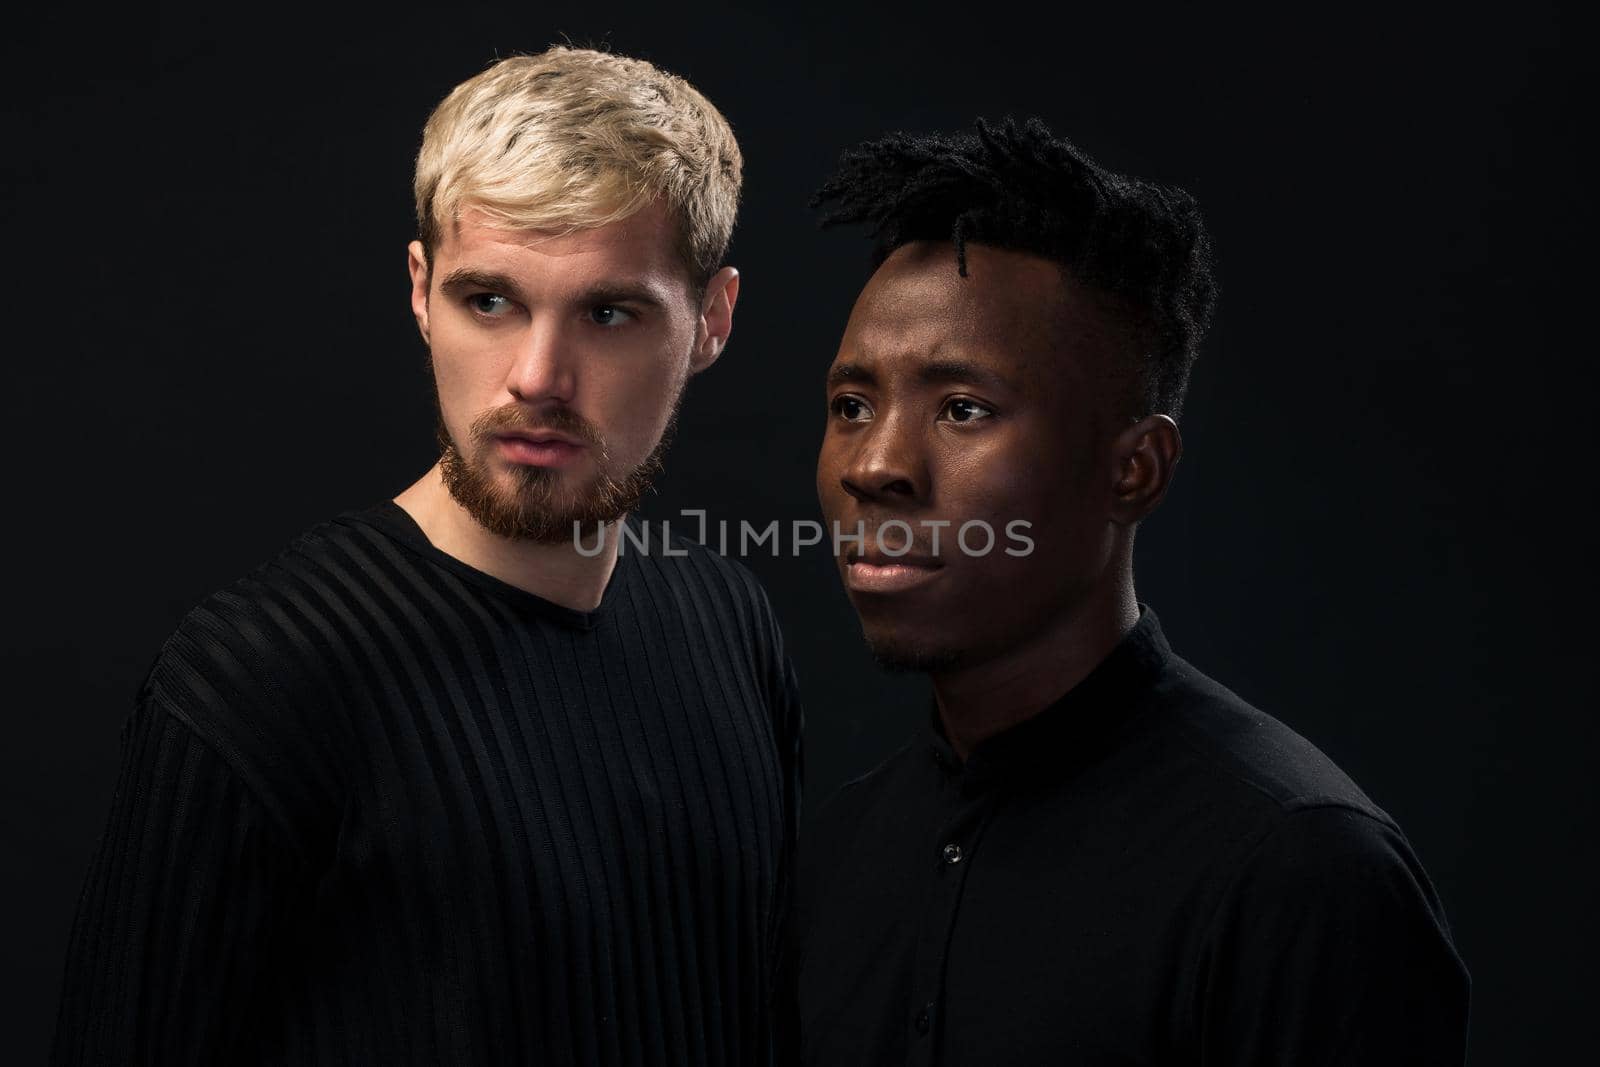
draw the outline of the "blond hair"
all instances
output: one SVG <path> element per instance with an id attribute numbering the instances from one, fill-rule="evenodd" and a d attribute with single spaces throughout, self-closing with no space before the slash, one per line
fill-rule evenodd
<path id="1" fill-rule="evenodd" d="M 642 60 L 591 50 L 555 46 L 538 55 L 505 58 L 458 86 L 429 115 L 417 161 L 413 187 L 420 238 L 430 262 L 442 236 L 457 225 L 465 208 L 473 207 L 504 228 L 570 232 L 624 219 L 659 198 L 677 218 L 680 252 L 697 287 L 703 287 L 721 264 L 734 226 L 741 184 L 742 156 L 729 125 L 717 109 L 689 83 Z"/>

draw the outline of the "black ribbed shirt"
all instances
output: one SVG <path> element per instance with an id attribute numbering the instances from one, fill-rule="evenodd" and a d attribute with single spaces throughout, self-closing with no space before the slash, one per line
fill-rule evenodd
<path id="1" fill-rule="evenodd" d="M 276 557 L 191 610 L 154 660 L 124 731 L 121 776 L 72 929 L 54 1051 L 56 1064 L 760 1064 L 785 1042 L 772 1031 L 799 805 L 801 712 L 793 674 L 765 594 L 745 569 L 684 540 L 643 553 L 626 546 L 596 611 L 571 611 L 476 570 L 433 547 L 404 509 L 387 500 L 310 528 Z"/>
<path id="2" fill-rule="evenodd" d="M 1287 1067 L 1461 1065 L 1465 1055 L 1469 985 L 1434 891 L 1399 827 L 1313 745 L 1174 655 L 1150 609 L 1101 664 L 1054 705 L 958 758 L 937 726 L 824 804 L 802 842 L 798 917 L 804 1062 L 815 1067 L 914 1065 Z"/>

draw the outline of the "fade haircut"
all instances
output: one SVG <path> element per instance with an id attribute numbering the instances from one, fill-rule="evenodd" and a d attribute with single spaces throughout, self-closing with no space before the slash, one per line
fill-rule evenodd
<path id="1" fill-rule="evenodd" d="M 455 229 L 465 208 L 477 209 L 499 227 L 567 233 L 623 220 L 656 200 L 662 200 L 677 222 L 679 251 L 696 291 L 701 292 L 724 258 L 736 218 L 743 159 L 728 122 L 691 84 L 644 61 L 594 50 L 555 46 L 540 54 L 507 57 L 456 87 L 433 111 L 425 126 L 413 183 L 419 237 L 430 264 L 442 238 Z"/>
<path id="2" fill-rule="evenodd" d="M 1129 386 L 1120 403 L 1130 418 L 1158 412 L 1178 418 L 1199 344 L 1210 320 L 1217 295 L 1208 236 L 1195 201 L 1183 190 L 1108 171 L 1035 117 L 1020 124 L 1009 118 L 996 125 L 978 119 L 972 132 L 916 136 L 897 132 L 846 151 L 834 176 L 813 197 L 812 206 L 824 209 L 822 225 L 866 223 L 874 240 L 873 269 L 904 243 L 922 240 L 954 241 L 960 275 L 966 276 L 966 242 L 1036 254 L 1062 265 L 1072 279 L 1111 299 L 1098 302 L 1127 336 Z"/>

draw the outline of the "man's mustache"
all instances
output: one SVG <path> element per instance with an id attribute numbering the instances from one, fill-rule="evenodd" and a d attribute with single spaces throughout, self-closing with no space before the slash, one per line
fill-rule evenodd
<path id="1" fill-rule="evenodd" d="M 521 408 L 514 405 L 487 412 L 475 419 L 470 430 L 476 440 L 484 440 L 503 433 L 548 431 L 568 435 L 588 445 L 603 449 L 604 440 L 597 428 L 575 410 L 565 405 L 546 408 L 531 417 Z"/>
<path id="2" fill-rule="evenodd" d="M 866 557 L 878 562 L 919 562 L 936 560 L 950 552 L 949 542 L 954 538 L 953 528 L 959 523 L 946 522 L 938 542 L 939 551 L 935 553 L 933 542 L 926 527 L 919 525 L 923 520 L 887 515 L 871 517 L 862 517 L 851 523 L 840 522 L 841 532 L 852 537 L 859 532 L 863 534 L 862 544 L 845 552 L 847 562 Z"/>

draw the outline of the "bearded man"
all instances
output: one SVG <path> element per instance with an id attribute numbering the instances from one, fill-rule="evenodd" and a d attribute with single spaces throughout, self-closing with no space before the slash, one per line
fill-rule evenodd
<path id="1" fill-rule="evenodd" d="M 619 553 L 619 531 L 658 467 L 686 381 L 718 359 L 730 334 L 740 275 L 722 263 L 737 212 L 742 156 L 724 117 L 691 85 L 644 62 L 594 51 L 555 48 L 498 63 L 454 89 L 428 119 L 414 180 L 420 237 L 410 245 L 411 303 L 437 385 L 439 462 L 398 496 L 323 522 L 187 615 L 154 660 L 125 729 L 122 775 L 74 923 L 55 1046 L 56 1063 L 763 1063 L 788 1044 L 773 1023 L 799 801 L 801 714 L 794 677 L 765 594 L 745 570 L 687 542 Z"/>

